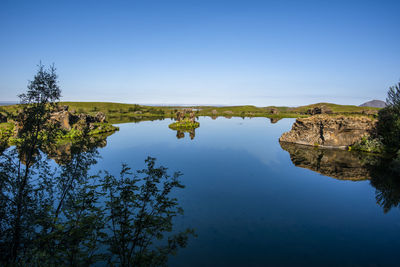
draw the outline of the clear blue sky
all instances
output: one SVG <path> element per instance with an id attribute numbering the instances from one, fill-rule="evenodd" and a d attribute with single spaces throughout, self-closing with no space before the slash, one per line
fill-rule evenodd
<path id="1" fill-rule="evenodd" d="M 293 106 L 324 101 L 345 104 L 358 104 L 373 99 L 385 99 L 387 88 L 400 80 L 400 1 L 236 1 L 232 0 L 134 1 L 10 1 L 0 0 L 0 101 L 17 100 L 16 95 L 24 91 L 28 80 L 32 78 L 40 59 L 45 66 L 54 62 L 57 67 L 64 100 L 85 101 L 107 101 L 133 103 L 225 104 L 286 105 Z"/>

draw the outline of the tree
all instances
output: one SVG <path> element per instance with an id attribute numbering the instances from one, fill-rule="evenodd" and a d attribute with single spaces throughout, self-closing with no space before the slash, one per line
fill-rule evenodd
<path id="1" fill-rule="evenodd" d="M 393 86 L 389 88 L 387 99 L 387 106 L 379 111 L 377 129 L 378 133 L 382 138 L 387 150 L 392 153 L 397 152 L 400 148 L 400 81 L 398 84 Z"/>
<path id="2" fill-rule="evenodd" d="M 130 168 L 123 164 L 119 179 L 107 173 L 103 181 L 102 187 L 106 197 L 107 226 L 111 234 L 107 235 L 104 241 L 109 247 L 109 251 L 114 255 L 110 257 L 109 264 L 121 266 L 155 266 L 166 265 L 169 254 L 174 254 L 180 246 L 184 248 L 187 244 L 189 235 L 193 235 L 194 231 L 190 229 L 168 237 L 165 244 L 160 244 L 164 238 L 165 234 L 173 230 L 173 218 L 184 212 L 178 205 L 178 199 L 169 196 L 174 188 L 184 188 L 179 179 L 181 173 L 177 172 L 170 176 L 164 166 L 155 167 L 155 158 L 148 157 L 145 161 L 148 167 L 134 174 L 130 172 Z M 157 239 L 157 246 L 154 244 Z"/>
<path id="3" fill-rule="evenodd" d="M 16 119 L 18 133 L 15 147 L 0 154 L 0 266 L 74 266 L 91 265 L 97 262 L 115 264 L 126 266 L 166 265 L 168 255 L 176 252 L 178 248 L 186 245 L 192 230 L 187 230 L 164 238 L 165 235 L 173 230 L 173 218 L 183 212 L 176 198 L 171 197 L 171 192 L 176 188 L 184 188 L 179 179 L 180 173 L 169 175 L 165 167 L 156 167 L 154 158 L 146 159 L 147 168 L 132 174 L 127 166 L 123 166 L 121 176 L 117 178 L 108 173 L 102 179 L 99 173 L 93 175 L 89 172 L 91 167 L 97 163 L 98 154 L 97 147 L 101 142 L 93 136 L 88 136 L 89 128 L 84 129 L 83 134 L 74 140 L 67 153 L 54 153 L 60 156 L 66 156 L 55 161 L 60 165 L 51 167 L 50 158 L 45 154 L 53 151 L 55 144 L 51 142 L 58 128 L 50 119 L 61 93 L 57 83 L 57 76 L 53 66 L 47 70 L 41 64 L 33 81 L 29 82 L 27 93 L 20 95 L 22 107 Z M 158 245 L 162 238 L 167 242 L 163 245 Z"/>
<path id="4" fill-rule="evenodd" d="M 27 208 L 35 209 L 34 200 L 37 196 L 36 188 L 31 186 L 29 179 L 32 171 L 35 167 L 42 168 L 45 166 L 41 159 L 39 149 L 51 136 L 53 127 L 48 121 L 52 110 L 61 93 L 57 80 L 56 69 L 52 65 L 47 71 L 42 64 L 39 64 L 37 73 L 34 77 L 33 81 L 29 81 L 27 93 L 19 95 L 23 108 L 16 117 L 18 136 L 16 147 L 18 151 L 19 159 L 15 164 L 15 171 L 11 172 L 12 176 L 7 177 L 8 185 L 15 189 L 6 196 L 14 198 L 13 205 L 9 206 L 8 215 L 13 230 L 10 234 L 11 238 L 10 249 L 10 258 L 15 262 L 20 251 L 24 246 L 23 241 L 25 235 L 29 235 L 30 229 L 23 228 L 23 225 L 29 225 L 31 218 L 24 215 Z M 8 158 L 9 162 L 13 158 Z M 41 177 L 47 179 L 47 176 Z"/>

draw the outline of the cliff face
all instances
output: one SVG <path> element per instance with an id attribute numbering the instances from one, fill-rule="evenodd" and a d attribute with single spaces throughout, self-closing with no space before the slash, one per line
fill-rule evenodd
<path id="1" fill-rule="evenodd" d="M 306 118 L 298 118 L 292 127 L 291 131 L 285 133 L 280 137 L 279 141 L 284 142 L 315 146 L 316 145 L 323 147 L 328 147 L 345 148 L 360 140 L 364 136 L 370 134 L 374 129 L 376 121 L 367 117 L 349 117 L 341 116 L 335 117 L 324 115 L 317 115 Z"/>

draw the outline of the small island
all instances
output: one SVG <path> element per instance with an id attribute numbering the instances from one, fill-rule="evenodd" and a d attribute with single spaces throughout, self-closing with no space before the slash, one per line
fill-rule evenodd
<path id="1" fill-rule="evenodd" d="M 199 127 L 200 127 L 200 123 L 195 120 L 196 118 L 194 111 L 191 109 L 184 109 L 181 111 L 177 111 L 176 116 L 176 122 L 170 124 L 169 127 L 171 129 L 186 132 L 193 130 Z"/>

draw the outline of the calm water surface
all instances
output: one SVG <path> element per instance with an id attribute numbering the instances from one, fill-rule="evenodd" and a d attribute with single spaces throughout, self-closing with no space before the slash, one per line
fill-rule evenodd
<path id="1" fill-rule="evenodd" d="M 136 170 L 144 166 L 143 160 L 148 156 L 156 157 L 158 163 L 184 173 L 182 180 L 187 187 L 176 194 L 186 214 L 176 220 L 176 228 L 194 227 L 198 238 L 191 238 L 188 247 L 180 250 L 177 255 L 170 258 L 169 266 L 204 266 L 327 265 L 398 265 L 398 248 L 400 244 L 400 212 L 396 206 L 385 213 L 376 200 L 376 190 L 369 181 L 360 179 L 363 173 L 354 168 L 349 170 L 360 174 L 352 180 L 337 179 L 319 174 L 328 173 L 322 166 L 324 160 L 316 162 L 321 173 L 310 170 L 316 166 L 307 167 L 308 162 L 313 160 L 314 154 L 307 156 L 293 154 L 295 163 L 303 168 L 294 166 L 289 153 L 281 148 L 277 138 L 292 127 L 293 119 L 283 119 L 273 125 L 267 118 L 244 119 L 239 118 L 225 119 L 200 118 L 201 127 L 197 129 L 193 141 L 188 134 L 183 138 L 177 139 L 176 132 L 168 128 L 169 120 L 123 124 L 119 125 L 121 130 L 108 138 L 106 147 L 99 149 L 102 157 L 96 168 L 118 172 L 123 161 Z M 339 161 L 328 172 L 343 174 L 342 168 L 346 161 L 335 155 L 333 159 Z M 352 176 L 345 165 L 344 175 Z M 316 158 L 322 158 L 317 152 Z"/>

